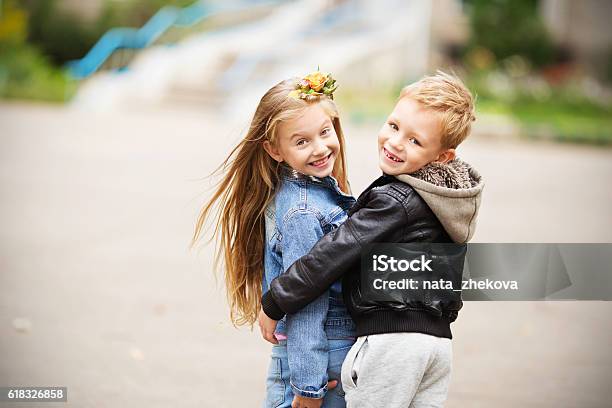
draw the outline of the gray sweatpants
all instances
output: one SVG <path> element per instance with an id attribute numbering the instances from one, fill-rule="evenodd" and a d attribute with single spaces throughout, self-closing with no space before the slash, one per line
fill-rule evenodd
<path id="1" fill-rule="evenodd" d="M 420 333 L 387 333 L 359 337 L 347 355 L 342 367 L 341 378 L 347 404 L 347 408 L 403 408 L 442 407 L 447 397 L 452 361 L 452 348 L 450 339 L 437 337 Z"/>

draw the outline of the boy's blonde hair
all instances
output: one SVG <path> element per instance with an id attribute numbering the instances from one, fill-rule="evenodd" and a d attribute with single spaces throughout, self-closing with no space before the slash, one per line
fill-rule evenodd
<path id="1" fill-rule="evenodd" d="M 426 107 L 439 113 L 441 120 L 441 143 L 443 148 L 456 148 L 470 134 L 471 124 L 475 119 L 474 99 L 471 93 L 461 80 L 455 75 L 445 73 L 438 70 L 434 75 L 424 77 L 418 81 L 403 88 L 400 94 L 400 98 L 409 97 Z"/>

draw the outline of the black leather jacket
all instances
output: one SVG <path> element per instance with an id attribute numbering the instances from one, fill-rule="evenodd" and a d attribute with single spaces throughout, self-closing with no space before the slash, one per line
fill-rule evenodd
<path id="1" fill-rule="evenodd" d="M 270 289 L 262 298 L 263 311 L 270 317 L 278 321 L 286 313 L 294 313 L 315 299 L 337 280 L 343 276 L 343 294 L 346 305 L 356 325 L 358 336 L 392 332 L 420 332 L 441 337 L 452 338 L 450 323 L 455 320 L 462 305 L 462 301 L 448 302 L 427 302 L 407 301 L 403 304 L 390 306 L 368 300 L 362 296 L 360 286 L 361 251 L 363 245 L 371 243 L 452 242 L 450 238 L 432 211 L 411 186 L 388 175 L 383 175 L 371 184 L 361 195 L 349 212 L 349 219 L 339 227 L 321 238 L 309 253 L 301 258 L 271 283 Z"/>

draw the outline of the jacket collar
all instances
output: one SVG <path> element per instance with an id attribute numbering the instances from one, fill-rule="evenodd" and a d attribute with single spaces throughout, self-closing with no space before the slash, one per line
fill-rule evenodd
<path id="1" fill-rule="evenodd" d="M 284 162 L 280 164 L 280 174 L 283 179 L 293 181 L 301 181 L 323 186 L 330 188 L 334 190 L 342 195 L 352 197 L 350 194 L 346 194 L 340 190 L 337 180 L 332 176 L 328 176 L 323 178 L 319 178 L 314 176 L 304 174 L 292 168 Z"/>
<path id="2" fill-rule="evenodd" d="M 291 180 L 300 181 L 298 180 L 306 181 L 310 181 L 321 184 L 322 180 L 316 177 L 308 175 L 301 173 L 287 165 L 286 163 L 280 163 L 280 173 L 282 177 L 286 179 Z"/>

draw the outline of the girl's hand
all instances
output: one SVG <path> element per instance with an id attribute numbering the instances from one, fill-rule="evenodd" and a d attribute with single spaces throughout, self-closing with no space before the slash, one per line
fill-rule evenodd
<path id="1" fill-rule="evenodd" d="M 298 396 L 294 396 L 294 398 L 291 407 L 294 408 L 320 408 L 322 404 L 323 400 L 322 398 L 317 399 L 309 398 Z"/>
<path id="2" fill-rule="evenodd" d="M 269 342 L 273 344 L 278 344 L 278 340 L 275 338 L 274 333 L 277 325 L 277 321 L 272 319 L 266 315 L 262 308 L 260 310 L 258 320 L 261 333 L 263 338 Z"/>
<path id="3" fill-rule="evenodd" d="M 323 398 L 318 399 L 308 398 L 295 395 L 291 407 L 294 408 L 320 408 L 323 402 Z M 331 380 L 333 381 L 328 382 L 328 391 L 336 387 L 338 383 L 336 380 Z"/>

